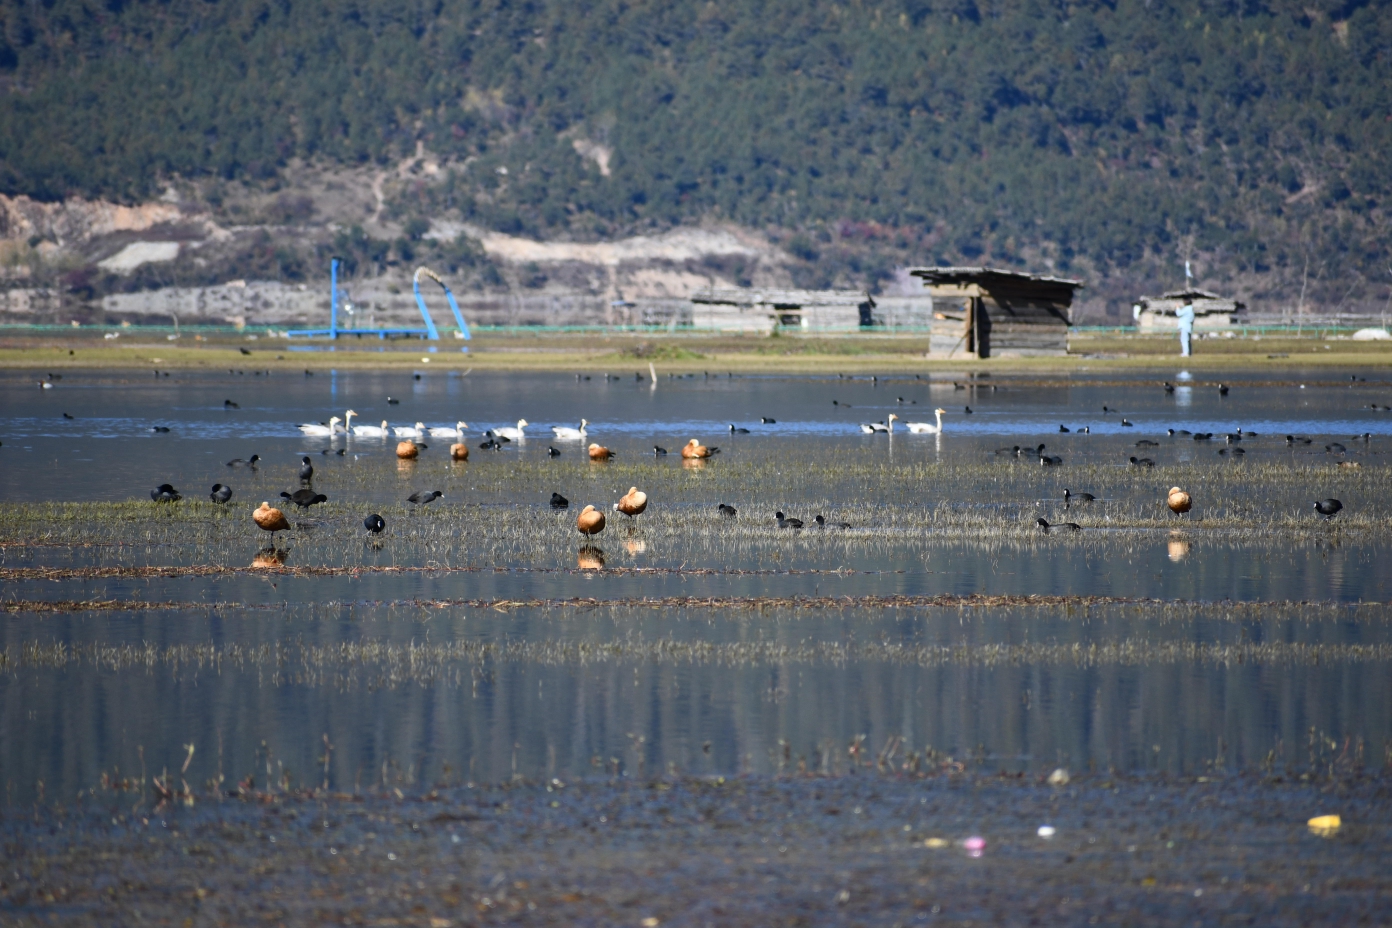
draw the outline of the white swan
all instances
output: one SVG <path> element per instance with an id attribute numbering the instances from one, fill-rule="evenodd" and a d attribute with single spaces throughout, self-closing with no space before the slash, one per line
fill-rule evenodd
<path id="1" fill-rule="evenodd" d="M 352 429 L 353 434 L 358 437 L 370 438 L 374 437 L 381 438 L 387 437 L 390 433 L 387 420 L 383 420 L 380 426 L 353 426 Z"/>
<path id="2" fill-rule="evenodd" d="M 586 437 L 586 432 L 587 420 L 582 418 L 580 427 L 578 429 L 567 427 L 553 426 L 552 431 L 557 439 L 582 439 Z"/>
<path id="3" fill-rule="evenodd" d="M 468 427 L 466 423 L 461 421 L 456 423 L 456 427 L 433 427 L 428 429 L 428 432 L 431 437 L 442 438 L 462 438 L 466 437 Z"/>
<path id="4" fill-rule="evenodd" d="M 359 415 L 353 410 L 350 409 L 345 412 L 344 419 L 344 435 L 348 434 L 352 429 L 352 417 Z"/>
<path id="5" fill-rule="evenodd" d="M 313 436 L 332 437 L 338 433 L 341 420 L 335 416 L 330 419 L 328 425 L 310 424 L 302 424 L 297 427 L 304 435 Z"/>
<path id="6" fill-rule="evenodd" d="M 887 433 L 892 432 L 894 421 L 898 419 L 897 414 L 890 414 L 888 418 L 887 424 L 881 423 L 862 423 L 860 426 L 861 431 L 867 434 L 882 433 Z"/>
<path id="7" fill-rule="evenodd" d="M 912 433 L 919 434 L 941 434 L 943 430 L 942 417 L 946 410 L 942 408 L 938 408 L 934 410 L 936 418 L 936 424 L 920 422 L 911 422 L 905 423 L 906 428 Z"/>
<path id="8" fill-rule="evenodd" d="M 494 434 L 514 441 L 526 439 L 523 430 L 529 423 L 524 419 L 519 419 L 516 427 L 505 427 L 493 429 Z"/>
<path id="9" fill-rule="evenodd" d="M 414 427 L 404 426 L 392 428 L 395 436 L 399 438 L 425 438 L 426 430 L 423 422 L 417 422 Z"/>

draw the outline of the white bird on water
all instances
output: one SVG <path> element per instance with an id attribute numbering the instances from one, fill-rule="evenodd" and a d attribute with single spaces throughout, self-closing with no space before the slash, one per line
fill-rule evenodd
<path id="1" fill-rule="evenodd" d="M 393 431 L 396 437 L 401 438 L 425 438 L 426 430 L 423 422 L 417 422 L 414 427 L 408 426 L 393 427 Z"/>
<path id="2" fill-rule="evenodd" d="M 310 436 L 332 437 L 340 432 L 339 425 L 342 420 L 335 416 L 330 418 L 327 425 L 313 424 L 302 424 L 298 426 L 299 430 L 304 434 Z"/>
<path id="3" fill-rule="evenodd" d="M 495 435 L 516 441 L 525 439 L 524 428 L 530 424 L 524 419 L 519 419 L 516 427 L 507 427 L 497 428 L 492 430 Z"/>
<path id="4" fill-rule="evenodd" d="M 553 426 L 552 431 L 557 439 L 582 439 L 586 437 L 586 432 L 587 420 L 582 418 L 579 429 L 569 427 Z"/>
<path id="5" fill-rule="evenodd" d="M 890 433 L 893 429 L 893 422 L 898 419 L 897 414 L 890 414 L 887 423 L 864 423 L 860 424 L 861 431 L 867 434 L 882 433 Z"/>
<path id="6" fill-rule="evenodd" d="M 442 438 L 462 438 L 466 437 L 468 427 L 466 422 L 458 421 L 454 427 L 433 427 L 428 429 L 428 432 L 431 437 Z"/>
<path id="7" fill-rule="evenodd" d="M 353 426 L 349 423 L 352 434 L 358 437 L 370 438 L 373 437 L 385 437 L 389 434 L 389 430 L 387 421 L 383 420 L 380 426 L 373 426 L 365 425 Z M 345 414 L 345 418 L 358 415 L 355 411 L 350 410 Z"/>
<path id="8" fill-rule="evenodd" d="M 941 434 L 943 430 L 942 417 L 946 410 L 942 408 L 938 408 L 934 410 L 936 419 L 936 424 L 920 422 L 911 422 L 905 423 L 906 427 L 911 433 L 920 434 Z"/>

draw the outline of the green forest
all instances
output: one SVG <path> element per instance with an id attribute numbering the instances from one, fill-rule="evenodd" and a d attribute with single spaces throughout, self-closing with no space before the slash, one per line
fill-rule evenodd
<path id="1" fill-rule="evenodd" d="M 1274 289 L 1314 277 L 1353 300 L 1381 299 L 1392 276 L 1387 215 L 1392 173 L 1392 5 L 1350 0 L 1082 0 L 1075 2 L 964 0 L 525 0 L 6 0 L 0 7 L 0 191 L 48 199 L 77 195 L 132 200 L 157 192 L 169 176 L 266 182 L 293 158 L 348 164 L 390 163 L 424 146 L 451 167 L 443 181 L 415 185 L 395 207 L 401 216 L 448 215 L 514 234 L 591 239 L 717 219 L 771 232 L 803 263 L 806 283 L 882 278 L 894 263 L 988 263 L 1042 270 L 1169 280 L 1181 254 L 1201 259 L 1208 275 Z M 608 152 L 607 174 L 577 151 L 599 145 Z"/>

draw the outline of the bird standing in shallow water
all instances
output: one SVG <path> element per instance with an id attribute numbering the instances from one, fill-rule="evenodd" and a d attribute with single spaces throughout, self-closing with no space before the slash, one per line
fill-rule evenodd
<path id="1" fill-rule="evenodd" d="M 426 505 L 440 498 L 444 495 L 441 491 L 435 490 L 429 491 L 418 491 L 412 494 L 408 498 L 408 502 L 418 505 Z"/>
<path id="2" fill-rule="evenodd" d="M 283 490 L 279 495 L 304 510 L 314 505 L 326 502 L 328 498 L 324 495 L 316 493 L 311 489 L 302 489 L 292 494 Z"/>
<path id="3" fill-rule="evenodd" d="M 647 502 L 647 494 L 634 487 L 630 487 L 629 491 L 614 505 L 614 509 L 632 518 L 642 514 L 646 508 Z"/>
<path id="4" fill-rule="evenodd" d="M 552 492 L 550 500 L 550 508 L 558 510 L 563 510 L 568 508 L 569 502 L 567 498 L 556 492 Z"/>
<path id="5" fill-rule="evenodd" d="M 150 496 L 153 501 L 160 502 L 171 502 L 178 501 L 182 498 L 179 493 L 172 485 L 165 483 L 150 491 Z"/>
<path id="6" fill-rule="evenodd" d="M 577 529 L 583 534 L 590 537 L 603 531 L 605 526 L 605 515 L 592 505 L 587 505 L 577 517 Z"/>
<path id="7" fill-rule="evenodd" d="M 1043 533 L 1048 534 L 1051 529 L 1062 529 L 1066 531 L 1081 531 L 1081 526 L 1076 523 L 1069 522 L 1055 523 L 1050 523 L 1042 518 L 1036 518 L 1036 524 L 1042 529 Z"/>
<path id="8" fill-rule="evenodd" d="M 314 471 L 311 460 L 307 455 L 302 458 L 302 465 L 299 471 L 299 478 L 302 483 L 311 483 Z"/>
<path id="9" fill-rule="evenodd" d="M 1316 511 L 1328 518 L 1332 518 L 1345 507 L 1338 499 L 1330 498 L 1314 502 L 1313 507 Z"/>
<path id="10" fill-rule="evenodd" d="M 782 511 L 776 511 L 775 518 L 779 528 L 784 528 L 799 529 L 803 528 L 804 524 L 800 519 L 786 517 Z"/>
<path id="11" fill-rule="evenodd" d="M 735 518 L 737 515 L 737 509 L 734 507 L 724 503 L 720 503 L 717 510 L 720 515 L 729 518 Z"/>
<path id="12" fill-rule="evenodd" d="M 451 460 L 456 461 L 467 461 L 469 453 L 467 445 L 463 443 L 455 443 L 450 446 L 450 452 Z"/>
<path id="13" fill-rule="evenodd" d="M 1192 499 L 1190 494 L 1178 487 L 1172 487 L 1167 496 L 1167 505 L 1170 510 L 1177 514 L 1181 514 L 1189 512 L 1192 507 Z"/>
<path id="14" fill-rule="evenodd" d="M 1083 492 L 1075 494 L 1069 489 L 1065 487 L 1064 494 L 1064 500 L 1066 507 L 1071 500 L 1075 499 L 1081 502 L 1090 502 L 1095 501 L 1095 497 L 1092 493 Z"/>
<path id="15" fill-rule="evenodd" d="M 259 454 L 254 454 L 248 459 L 244 460 L 239 458 L 226 462 L 226 466 L 231 467 L 243 466 L 244 465 L 255 469 L 260 459 Z"/>
<path id="16" fill-rule="evenodd" d="M 258 527 L 273 534 L 279 531 L 285 531 L 290 529 L 290 524 L 282 511 L 270 506 L 269 502 L 263 501 L 258 509 L 253 512 L 253 520 Z"/>
<path id="17" fill-rule="evenodd" d="M 210 499 L 214 502 L 220 504 L 225 504 L 231 499 L 233 492 L 231 488 L 216 482 L 212 487 L 210 494 Z"/>
<path id="18" fill-rule="evenodd" d="M 378 514 L 372 514 L 365 518 L 363 524 L 365 529 L 372 534 L 376 535 L 381 533 L 386 528 L 386 521 Z"/>

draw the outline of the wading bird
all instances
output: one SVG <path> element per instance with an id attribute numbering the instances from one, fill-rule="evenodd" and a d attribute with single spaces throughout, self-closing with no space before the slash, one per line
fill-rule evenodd
<path id="1" fill-rule="evenodd" d="M 226 462 L 227 467 L 247 466 L 254 469 L 257 465 L 260 459 L 259 454 L 252 454 L 249 458 L 244 460 L 239 458 Z"/>
<path id="2" fill-rule="evenodd" d="M 382 516 L 378 514 L 372 514 L 365 518 L 363 524 L 365 529 L 370 533 L 374 535 L 380 534 L 386 528 L 386 523 Z"/>
<path id="3" fill-rule="evenodd" d="M 220 504 L 225 504 L 231 499 L 233 492 L 230 487 L 217 483 L 212 486 L 210 494 L 210 499 L 214 502 Z"/>
<path id="4" fill-rule="evenodd" d="M 269 502 L 263 501 L 258 509 L 253 512 L 253 519 L 256 525 L 263 530 L 272 533 L 289 530 L 291 526 L 288 520 L 282 511 L 270 506 Z"/>
<path id="5" fill-rule="evenodd" d="M 730 505 L 723 503 L 719 503 L 717 510 L 719 515 L 729 518 L 735 518 L 737 515 L 737 509 Z"/>
<path id="6" fill-rule="evenodd" d="M 1338 499 L 1330 498 L 1313 502 L 1313 508 L 1322 515 L 1328 518 L 1332 518 L 1340 512 L 1344 507 L 1342 503 Z"/>
<path id="7" fill-rule="evenodd" d="M 324 494 L 316 493 L 311 489 L 299 489 L 292 494 L 286 491 L 281 491 L 280 496 L 304 510 L 314 505 L 326 502 L 327 498 Z"/>
<path id="8" fill-rule="evenodd" d="M 302 483 L 309 483 L 312 479 L 314 471 L 311 460 L 308 456 L 302 456 L 302 464 L 298 474 L 299 478 Z"/>
<path id="9" fill-rule="evenodd" d="M 1192 499 L 1190 494 L 1178 487 L 1172 487 L 1168 493 L 1166 502 L 1169 509 L 1176 514 L 1181 514 L 1189 512 L 1192 507 Z"/>
<path id="10" fill-rule="evenodd" d="M 615 504 L 613 508 L 631 518 L 642 514 L 646 508 L 648 499 L 647 494 L 631 486 L 629 491 Z"/>
<path id="11" fill-rule="evenodd" d="M 603 531 L 605 526 L 605 515 L 592 505 L 587 505 L 577 517 L 577 529 L 583 534 L 590 537 Z"/>
<path id="12" fill-rule="evenodd" d="M 1064 499 L 1066 506 L 1071 500 L 1075 499 L 1081 502 L 1090 502 L 1095 501 L 1096 497 L 1092 493 L 1083 492 L 1075 494 L 1070 491 L 1067 487 L 1064 491 Z"/>
<path id="13" fill-rule="evenodd" d="M 440 498 L 444 495 L 441 491 L 435 490 L 429 491 L 418 491 L 412 494 L 408 498 L 408 502 L 418 505 L 427 505 L 435 500 Z"/>

